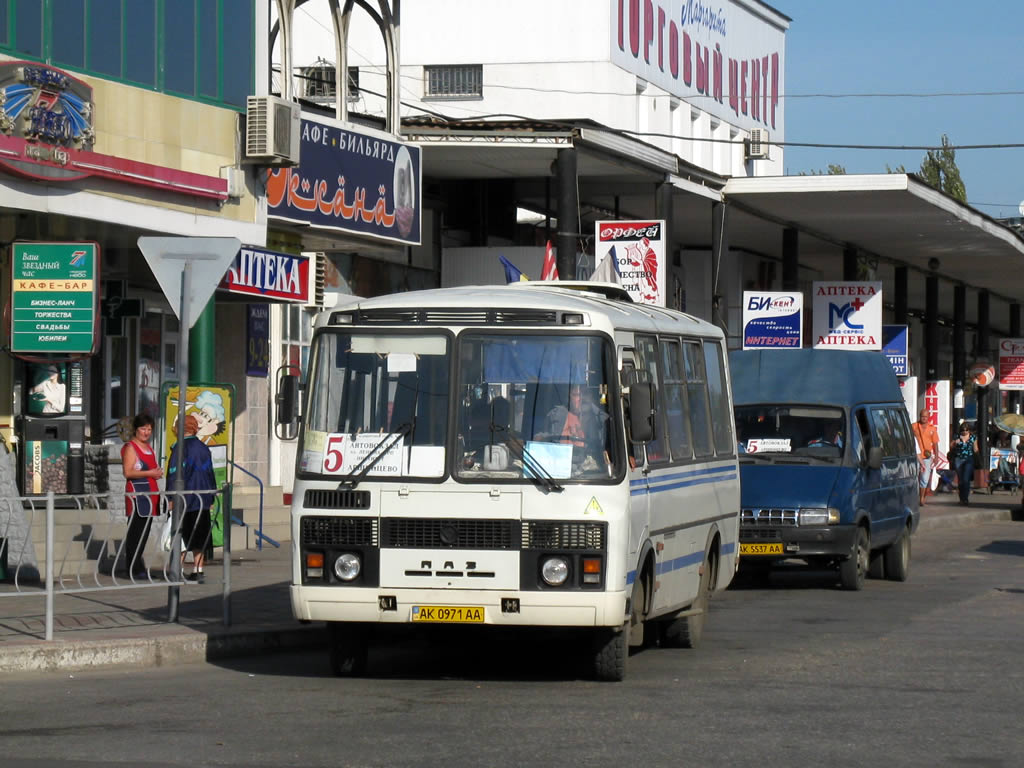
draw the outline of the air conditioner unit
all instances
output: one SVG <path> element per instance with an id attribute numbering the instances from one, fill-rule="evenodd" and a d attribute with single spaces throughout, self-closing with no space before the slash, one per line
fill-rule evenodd
<path id="1" fill-rule="evenodd" d="M 752 129 L 750 133 L 750 137 L 747 142 L 747 159 L 768 159 L 769 155 L 769 135 L 767 129 Z"/>
<path id="2" fill-rule="evenodd" d="M 300 149 L 301 110 L 300 104 L 269 95 L 247 97 L 246 137 L 246 159 L 250 162 L 266 165 L 283 166 L 299 165 Z"/>

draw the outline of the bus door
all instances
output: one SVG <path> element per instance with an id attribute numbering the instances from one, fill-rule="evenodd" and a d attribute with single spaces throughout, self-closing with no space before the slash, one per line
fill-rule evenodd
<path id="1" fill-rule="evenodd" d="M 647 535 L 649 516 L 649 490 L 646 469 L 646 458 L 644 444 L 631 444 L 627 438 L 627 474 L 629 493 L 628 521 L 629 525 L 629 557 L 627 561 L 627 573 L 632 571 L 636 564 L 639 550 Z M 638 380 L 633 349 L 629 347 L 620 347 L 620 383 L 625 388 Z M 624 423 L 629 420 L 623 418 Z"/>

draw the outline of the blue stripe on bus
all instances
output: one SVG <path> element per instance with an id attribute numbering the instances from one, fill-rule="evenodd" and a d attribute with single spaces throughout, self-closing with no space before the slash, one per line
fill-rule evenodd
<path id="1" fill-rule="evenodd" d="M 658 484 L 644 488 L 630 489 L 630 496 L 636 496 L 646 494 L 651 494 L 709 483 L 737 480 L 738 474 L 730 469 L 727 474 L 721 474 L 719 470 L 715 470 L 713 474 L 709 472 L 700 473 L 690 473 L 691 478 L 668 484 L 660 484 L 665 480 L 671 479 L 671 477 L 679 477 L 679 475 L 657 479 L 653 482 Z M 691 477 L 695 474 L 700 474 L 704 476 Z"/>
<path id="2" fill-rule="evenodd" d="M 641 486 L 650 483 L 657 483 L 680 479 L 690 478 L 705 475 L 720 474 L 730 472 L 736 473 L 736 465 L 729 462 L 729 464 L 671 473 L 672 474 L 655 474 L 648 477 L 629 481 L 631 487 Z"/>
<path id="3" fill-rule="evenodd" d="M 656 566 L 656 575 L 661 576 L 668 573 L 695 565 L 702 562 L 705 554 L 702 549 L 687 555 L 657 563 Z M 729 555 L 734 553 L 736 549 L 736 542 L 728 542 L 721 545 L 720 553 L 723 555 Z M 627 586 L 631 586 L 634 582 L 636 578 L 636 571 L 634 570 L 627 573 Z"/>

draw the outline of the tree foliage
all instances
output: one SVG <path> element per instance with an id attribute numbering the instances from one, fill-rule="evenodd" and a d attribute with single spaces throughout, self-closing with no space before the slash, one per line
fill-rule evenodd
<path id="1" fill-rule="evenodd" d="M 824 175 L 845 175 L 847 172 L 844 166 L 830 163 L 827 168 L 827 170 L 812 170 L 808 172 L 800 172 L 799 175 L 811 175 L 815 176 Z"/>
<path id="2" fill-rule="evenodd" d="M 927 184 L 941 191 L 962 202 L 967 203 L 966 189 L 956 162 L 955 151 L 951 146 L 947 134 L 941 136 L 942 147 L 935 150 L 928 150 L 921 164 L 920 175 Z"/>

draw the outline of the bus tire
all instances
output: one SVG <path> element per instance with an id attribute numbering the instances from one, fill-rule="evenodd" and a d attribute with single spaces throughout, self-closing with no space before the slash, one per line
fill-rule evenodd
<path id="1" fill-rule="evenodd" d="M 695 612 L 691 615 L 667 620 L 661 624 L 661 643 L 662 647 L 681 648 L 696 648 L 699 644 L 702 635 L 711 595 L 714 587 L 713 573 L 715 569 L 715 559 L 709 555 L 705 560 L 700 578 L 698 593 L 690 609 Z"/>
<path id="2" fill-rule="evenodd" d="M 903 583 L 908 579 L 911 554 L 911 542 L 908 530 L 905 526 L 897 540 L 884 550 L 885 569 L 887 579 Z"/>
<path id="3" fill-rule="evenodd" d="M 331 668 L 334 675 L 340 677 L 348 677 L 359 676 L 365 673 L 368 659 L 368 637 L 364 628 L 352 625 L 334 623 L 329 625 L 329 655 Z"/>
<path id="4" fill-rule="evenodd" d="M 844 590 L 855 591 L 863 589 L 869 565 L 870 551 L 868 532 L 863 526 L 858 526 L 852 551 L 849 557 L 840 562 L 839 567 L 840 584 Z"/>
<path id="5" fill-rule="evenodd" d="M 625 627 L 612 629 L 606 628 L 599 629 L 594 639 L 593 664 L 593 672 L 595 679 L 602 681 L 617 682 L 622 681 L 625 677 L 626 660 L 628 655 L 628 632 Z"/>

